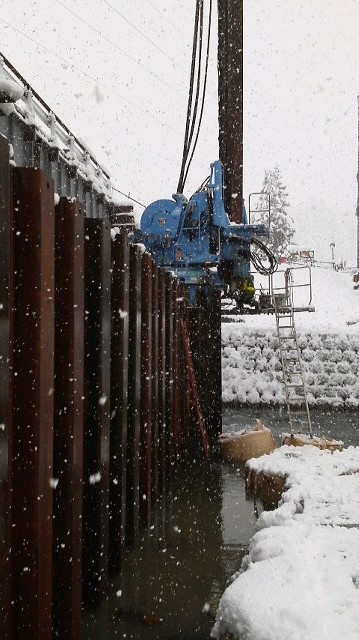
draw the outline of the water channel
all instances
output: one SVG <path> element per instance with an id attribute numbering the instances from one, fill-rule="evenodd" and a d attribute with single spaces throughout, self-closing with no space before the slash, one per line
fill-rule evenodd
<path id="1" fill-rule="evenodd" d="M 251 500 L 246 498 L 245 488 L 242 471 L 234 466 L 218 460 L 206 462 L 197 460 L 187 464 L 176 473 L 162 509 L 157 511 L 155 524 L 134 549 L 126 549 L 122 573 L 113 581 L 109 600 L 95 612 L 86 616 L 83 640 L 141 639 L 152 640 L 203 640 L 208 639 L 220 597 L 233 574 L 240 568 L 241 561 L 247 550 L 249 541 L 255 532 L 256 517 Z M 359 445 L 359 416 L 357 412 L 312 411 L 314 433 L 344 439 L 345 446 Z M 271 428 L 278 443 L 282 432 L 288 430 L 286 411 L 225 408 L 223 414 L 223 431 L 231 431 L 252 424 L 255 417 L 260 417 L 265 424 Z"/>

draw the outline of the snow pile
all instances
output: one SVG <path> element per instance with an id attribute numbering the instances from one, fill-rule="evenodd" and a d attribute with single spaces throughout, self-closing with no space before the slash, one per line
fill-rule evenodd
<path id="1" fill-rule="evenodd" d="M 339 408 L 351 408 L 359 406 L 359 293 L 353 289 L 352 275 L 321 268 L 312 269 L 313 287 L 313 303 L 316 309 L 314 313 L 297 313 L 295 319 L 299 344 L 301 351 L 305 378 L 307 385 L 309 403 L 313 406 L 331 406 Z M 222 325 L 222 359 L 223 401 L 230 403 L 283 405 L 285 401 L 279 350 L 274 316 L 246 316 L 244 322 Z M 308 300 L 297 300 L 298 304 L 307 304 Z"/>
<path id="2" fill-rule="evenodd" d="M 310 446 L 298 448 L 284 446 L 267 456 L 249 461 L 248 466 L 255 471 L 286 476 L 286 491 L 279 507 L 274 512 L 263 512 L 258 521 L 259 530 L 252 539 L 248 556 L 244 558 L 240 572 L 222 596 L 212 637 L 245 638 L 249 640 L 315 640 L 320 636 L 328 640 L 354 640 L 359 636 L 359 448 L 351 447 L 341 452 L 330 453 Z"/>

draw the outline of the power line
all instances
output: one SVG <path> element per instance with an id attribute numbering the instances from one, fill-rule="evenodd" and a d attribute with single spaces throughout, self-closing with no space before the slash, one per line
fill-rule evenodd
<path id="1" fill-rule="evenodd" d="M 113 41 L 94 27 L 88 22 L 78 14 L 61 2 L 61 0 L 55 0 L 57 3 L 74 16 L 89 28 L 95 33 L 117 49 L 117 50 L 128 58 L 134 63 L 143 69 L 150 74 L 165 86 L 171 90 L 172 92 L 181 97 L 179 93 L 169 84 L 152 71 L 143 65 L 126 51 L 120 47 Z M 111 8 L 117 12 L 117 10 L 112 7 Z"/>
<path id="2" fill-rule="evenodd" d="M 142 110 L 134 103 L 124 97 L 106 85 L 100 80 L 92 76 L 50 49 L 30 36 L 6 21 L 0 17 L 0 21 L 24 37 L 31 41 L 37 46 L 43 49 L 58 59 L 79 72 L 81 74 L 95 83 L 101 86 L 107 91 L 111 93 L 124 102 L 128 104 L 141 113 L 160 124 L 163 127 L 173 132 L 180 137 L 182 137 L 177 130 L 173 129 L 171 126 L 164 123 L 154 116 Z"/>
<path id="3" fill-rule="evenodd" d="M 157 13 L 163 17 L 168 24 L 174 28 L 177 33 L 178 30 L 178 26 L 177 26 L 170 20 L 169 19 L 156 5 L 149 0 L 146 0 L 147 4 L 149 4 Z"/>
<path id="4" fill-rule="evenodd" d="M 185 74 L 188 75 L 187 71 L 185 70 L 169 55 L 154 42 L 134 24 L 114 7 L 107 0 L 103 0 L 109 7 L 111 9 L 118 15 L 127 23 L 149 42 L 168 59 Z"/>
<path id="5" fill-rule="evenodd" d="M 132 201 L 136 203 L 141 206 L 141 207 L 146 208 L 146 205 L 133 198 L 127 194 L 116 188 L 112 186 L 112 189 L 127 198 L 127 199 Z"/>

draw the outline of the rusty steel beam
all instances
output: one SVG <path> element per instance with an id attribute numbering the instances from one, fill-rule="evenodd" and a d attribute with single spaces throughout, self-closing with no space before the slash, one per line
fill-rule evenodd
<path id="1" fill-rule="evenodd" d="M 86 606 L 96 606 L 105 595 L 108 582 L 109 493 L 109 454 L 110 432 L 110 373 L 111 303 L 110 299 L 111 281 L 111 240 L 109 224 L 98 219 L 85 219 L 85 405 L 84 460 L 84 509 L 83 532 L 83 599 Z"/>
<path id="2" fill-rule="evenodd" d="M 140 446 L 141 424 L 141 251 L 139 245 L 132 245 L 130 249 L 130 269 L 129 344 L 129 369 L 128 402 L 128 445 L 127 468 L 127 507 L 126 540 L 128 544 L 133 544 L 138 537 L 140 518 L 139 512 L 140 498 Z"/>
<path id="3" fill-rule="evenodd" d="M 165 286 L 166 328 L 165 332 L 166 340 L 166 366 L 165 375 L 166 397 L 166 462 L 168 473 L 174 460 L 174 417 L 173 413 L 174 401 L 174 386 L 173 382 L 174 368 L 174 321 L 173 298 L 173 292 L 174 280 L 171 274 L 166 271 L 165 278 Z"/>
<path id="4" fill-rule="evenodd" d="M 13 400 L 12 487 L 12 537 L 14 637 L 48 640 L 52 637 L 51 621 L 52 593 L 52 490 L 50 483 L 53 476 L 54 326 L 54 191 L 53 182 L 43 171 L 26 168 L 16 168 L 13 175 L 14 239 L 14 317 Z"/>
<path id="5" fill-rule="evenodd" d="M 163 499 L 166 493 L 166 461 L 167 453 L 166 430 L 166 282 L 165 278 L 166 274 L 164 269 L 161 266 L 158 270 L 158 334 L 159 338 L 158 347 L 158 424 L 159 434 L 158 438 L 159 448 L 158 454 L 159 494 Z"/>
<path id="6" fill-rule="evenodd" d="M 154 503 L 158 500 L 159 467 L 159 393 L 159 312 L 159 270 L 155 263 L 153 263 L 152 276 L 152 369 L 152 475 L 151 479 L 152 485 L 152 502 Z"/>
<path id="7" fill-rule="evenodd" d="M 191 403 L 191 399 L 188 375 L 186 368 L 186 364 L 183 343 L 181 339 L 181 332 L 179 326 L 179 366 L 180 384 L 179 388 L 180 404 L 180 445 L 181 449 L 185 454 L 188 450 L 188 446 L 190 427 Z M 179 323 L 183 320 L 187 323 L 187 296 L 185 284 L 180 283 L 179 288 Z"/>
<path id="8" fill-rule="evenodd" d="M 242 223 L 243 173 L 243 0 L 218 0 L 218 73 L 219 95 L 219 154 L 224 166 L 224 180 L 225 188 L 224 193 L 225 207 L 232 222 Z"/>
<path id="9" fill-rule="evenodd" d="M 125 543 L 126 525 L 126 492 L 127 446 L 128 398 L 128 369 L 129 347 L 129 272 L 130 248 L 127 232 L 120 232 L 112 242 L 112 288 L 111 297 L 112 319 L 111 350 L 111 423 L 110 456 L 110 549 L 109 563 L 111 572 L 120 571 L 123 551 Z"/>
<path id="10" fill-rule="evenodd" d="M 207 352 L 210 356 L 207 368 L 210 374 L 210 389 L 207 395 L 208 400 L 207 409 L 207 430 L 211 446 L 217 445 L 218 437 L 222 431 L 222 364 L 221 360 L 222 356 L 221 347 L 221 294 L 219 290 L 213 289 L 208 300 L 209 307 L 208 312 L 209 324 L 209 328 L 207 336 Z"/>
<path id="11" fill-rule="evenodd" d="M 172 323 L 173 321 L 173 407 L 172 412 L 173 438 L 174 452 L 176 457 L 179 456 L 180 450 L 180 370 L 179 366 L 180 340 L 180 295 L 179 293 L 180 289 L 178 280 L 176 278 L 173 282 L 172 300 L 173 308 Z"/>
<path id="12" fill-rule="evenodd" d="M 62 197 L 55 211 L 55 375 L 54 471 L 54 503 L 53 540 L 54 546 L 53 597 L 53 629 L 56 636 L 71 640 L 79 639 L 81 632 L 82 547 L 83 454 L 84 398 L 84 210 L 81 204 Z"/>
<path id="13" fill-rule="evenodd" d="M 9 517 L 10 495 L 9 460 L 9 449 L 12 427 L 12 417 L 10 405 L 11 349 L 10 345 L 12 316 L 11 310 L 13 306 L 11 302 L 12 288 L 11 255 L 11 230 L 12 224 L 10 206 L 10 180 L 9 145 L 6 139 L 0 135 L 0 511 L 1 515 L 0 520 L 0 614 L 3 625 L 3 631 L 4 639 L 10 639 L 12 634 L 10 628 L 11 619 L 10 590 L 11 565 L 10 560 L 10 524 Z"/>
<path id="14" fill-rule="evenodd" d="M 152 447 L 152 275 L 153 263 L 149 254 L 145 253 L 142 257 L 141 274 L 141 424 L 140 447 L 140 524 L 148 527 L 150 523 L 152 495 L 151 485 Z"/>

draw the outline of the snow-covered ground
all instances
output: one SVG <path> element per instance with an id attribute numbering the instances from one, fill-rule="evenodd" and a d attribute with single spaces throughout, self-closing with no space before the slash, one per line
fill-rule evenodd
<path id="1" fill-rule="evenodd" d="M 340 408 L 352 408 L 359 406 L 359 292 L 353 289 L 352 274 L 319 267 L 311 269 L 312 279 L 312 301 L 307 288 L 299 286 L 295 293 L 295 306 L 315 306 L 315 312 L 301 312 L 296 314 L 295 320 L 308 390 L 309 403 L 313 406 L 329 405 Z M 284 394 L 274 315 L 242 316 L 243 322 L 222 324 L 223 401 L 228 402 L 255 404 L 284 404 Z M 308 270 L 293 270 L 295 284 L 301 285 L 308 281 Z M 256 286 L 267 287 L 267 280 L 256 278 Z M 274 284 L 279 287 L 283 276 L 279 273 Z"/>
<path id="2" fill-rule="evenodd" d="M 359 448 L 350 447 L 342 451 L 332 453 L 308 446 L 300 448 L 284 446 L 269 455 L 249 461 L 248 465 L 253 471 L 286 476 L 286 489 L 281 504 L 276 510 L 262 513 L 258 521 L 258 531 L 251 540 L 249 554 L 244 558 L 241 569 L 222 596 L 212 637 L 217 639 L 227 637 L 250 640 L 311 640 L 321 638 L 328 640 L 357 640 L 359 634 Z"/>

